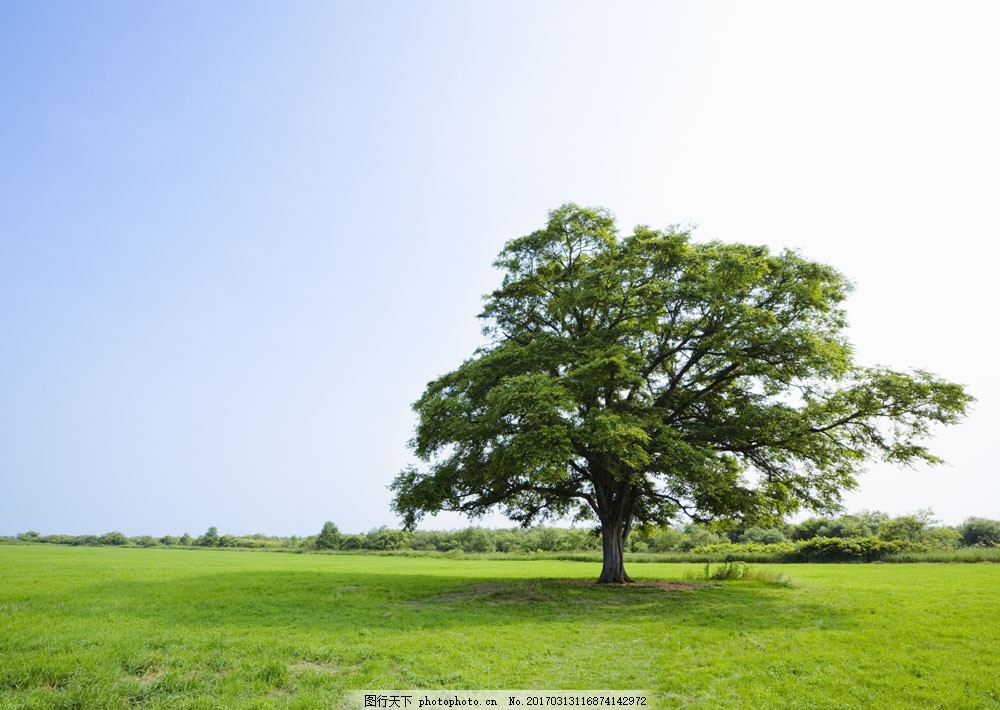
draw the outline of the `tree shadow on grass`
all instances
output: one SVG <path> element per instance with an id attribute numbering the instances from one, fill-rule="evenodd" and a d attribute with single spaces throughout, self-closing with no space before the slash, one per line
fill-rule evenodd
<path id="1" fill-rule="evenodd" d="M 683 582 L 629 585 L 599 585 L 575 579 L 538 579 L 401 574 L 355 571 L 224 571 L 174 579 L 103 581 L 69 590 L 79 603 L 60 606 L 60 613 L 84 617 L 108 612 L 101 600 L 113 600 L 113 612 L 121 618 L 182 627 L 234 627 L 329 633 L 356 632 L 359 628 L 400 632 L 430 628 L 442 629 L 515 626 L 546 621 L 626 624 L 646 623 L 723 629 L 736 632 L 803 627 L 818 619 L 840 627 L 853 625 L 850 610 L 816 601 L 792 588 L 753 582 Z"/>

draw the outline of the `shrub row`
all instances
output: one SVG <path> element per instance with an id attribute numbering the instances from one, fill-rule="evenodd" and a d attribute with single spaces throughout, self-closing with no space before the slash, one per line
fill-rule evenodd
<path id="1" fill-rule="evenodd" d="M 881 539 L 876 537 L 833 538 L 829 537 L 814 537 L 806 540 L 774 544 L 728 543 L 709 545 L 695 548 L 688 553 L 692 561 L 721 561 L 728 560 L 752 562 L 835 562 L 910 561 L 1000 561 L 1000 547 L 948 548 L 935 547 L 925 543 Z"/>
<path id="2" fill-rule="evenodd" d="M 724 530 L 695 525 L 634 530 L 629 539 L 627 551 L 634 554 L 679 554 L 679 559 L 724 560 L 727 556 L 749 561 L 871 561 L 901 554 L 923 554 L 932 550 L 948 552 L 969 548 L 988 549 L 1000 545 L 1000 521 L 971 517 L 958 527 L 936 526 L 928 510 L 892 519 L 885 514 L 868 512 L 834 518 L 810 518 L 798 523 L 771 528 L 749 527 Z M 452 531 L 404 531 L 383 526 L 361 534 L 342 534 L 333 522 L 326 522 L 319 534 L 310 537 L 220 534 L 214 526 L 200 536 L 127 537 L 117 530 L 97 536 L 42 535 L 32 531 L 18 535 L 16 539 L 0 538 L 0 542 L 34 542 L 69 545 L 156 546 L 181 546 L 293 550 L 398 551 L 476 554 L 588 553 L 601 550 L 599 537 L 594 529 L 548 527 L 493 529 L 473 527 Z"/>

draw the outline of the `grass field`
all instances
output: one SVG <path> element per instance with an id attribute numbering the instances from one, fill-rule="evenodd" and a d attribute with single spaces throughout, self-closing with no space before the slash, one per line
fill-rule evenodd
<path id="1" fill-rule="evenodd" d="M 828 708 L 1000 708 L 1000 564 L 786 565 L 779 569 L 793 581 L 790 586 L 744 581 L 601 587 L 588 583 L 600 571 L 594 563 L 323 555 L 159 549 L 75 548 L 0 545 L 0 708 L 211 707 L 334 707 L 348 689 L 648 689 L 663 707 Z M 700 565 L 632 564 L 629 573 L 642 580 L 680 580 L 703 569 Z"/>

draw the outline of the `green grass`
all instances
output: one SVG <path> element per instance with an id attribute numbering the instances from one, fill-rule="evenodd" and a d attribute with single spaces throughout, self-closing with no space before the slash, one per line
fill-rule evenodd
<path id="1" fill-rule="evenodd" d="M 631 564 L 628 572 L 640 580 L 680 580 L 676 585 L 597 586 L 589 583 L 599 572 L 596 564 L 554 560 L 522 561 L 155 549 L 75 548 L 0 545 L 0 708 L 199 708 L 334 707 L 347 689 L 527 689 L 646 689 L 665 707 L 722 708 L 1000 708 L 1000 566 L 990 564 L 794 565 L 763 567 L 791 578 L 791 585 L 769 583 L 767 574 L 728 581 L 683 581 L 703 573 L 705 565 Z"/>

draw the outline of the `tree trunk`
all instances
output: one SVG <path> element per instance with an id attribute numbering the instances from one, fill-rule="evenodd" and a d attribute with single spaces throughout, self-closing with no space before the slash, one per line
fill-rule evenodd
<path id="1" fill-rule="evenodd" d="M 623 562 L 624 532 L 622 523 L 602 523 L 603 568 L 598 583 L 624 583 L 633 581 L 625 572 Z"/>

